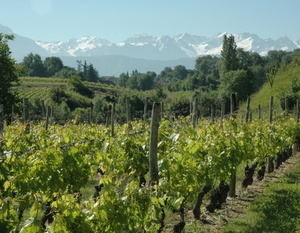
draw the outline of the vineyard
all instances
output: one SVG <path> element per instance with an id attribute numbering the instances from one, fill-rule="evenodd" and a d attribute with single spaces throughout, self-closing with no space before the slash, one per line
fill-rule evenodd
<path id="1" fill-rule="evenodd" d="M 63 125 L 51 125 L 46 129 L 43 122 L 36 124 L 22 123 L 18 121 L 4 127 L 1 144 L 0 205 L 0 232 L 165 232 L 169 231 L 180 232 L 185 229 L 189 232 L 201 232 L 201 225 L 196 221 L 201 220 L 201 211 L 215 212 L 226 201 L 227 191 L 234 198 L 237 168 L 246 164 L 245 176 L 240 185 L 244 188 L 252 184 L 255 169 L 262 180 L 264 173 L 278 167 L 291 153 L 292 147 L 300 137 L 300 127 L 295 118 L 287 116 L 272 122 L 265 120 L 246 122 L 236 118 L 226 118 L 214 122 L 202 119 L 196 124 L 192 123 L 189 117 L 175 120 L 160 119 L 156 147 L 152 148 L 153 144 L 151 140 L 152 130 L 149 122 L 134 121 L 121 125 L 115 124 L 113 128 L 92 124 L 78 124 L 74 121 Z M 157 176 L 154 180 L 152 162 L 150 155 L 153 151 L 157 154 Z M 192 211 L 195 221 L 186 223 L 185 215 L 186 211 Z M 170 227 L 167 218 L 169 214 L 177 216 L 178 221 Z M 211 201 L 206 207 L 203 203 L 204 198 Z"/>

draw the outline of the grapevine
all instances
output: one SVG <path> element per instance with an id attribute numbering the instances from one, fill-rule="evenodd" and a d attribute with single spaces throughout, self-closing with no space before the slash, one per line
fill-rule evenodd
<path id="1" fill-rule="evenodd" d="M 160 124 L 158 150 L 159 183 L 154 186 L 149 185 L 148 161 L 149 153 L 149 136 L 148 126 L 138 122 L 131 122 L 131 126 L 126 125 L 116 125 L 115 130 L 117 136 L 111 137 L 110 130 L 102 125 L 74 124 L 71 122 L 63 126 L 54 125 L 45 130 L 42 123 L 30 125 L 29 133 L 25 125 L 19 122 L 5 127 L 2 146 L 0 185 L 0 228 L 10 232 L 38 232 L 43 231 L 58 232 L 159 232 L 165 227 L 165 208 L 181 212 L 181 223 L 184 223 L 184 213 L 188 203 L 195 203 L 204 187 L 216 187 L 224 183 L 228 183 L 239 165 L 243 163 L 260 163 L 265 161 L 267 157 L 275 158 L 278 152 L 286 150 L 299 138 L 300 127 L 294 119 L 280 119 L 272 124 L 263 121 L 246 123 L 237 120 L 229 119 L 214 123 L 201 120 L 195 129 L 186 119 L 177 124 L 163 119 Z M 82 196 L 82 190 L 90 181 L 96 179 L 101 188 L 96 195 Z"/>

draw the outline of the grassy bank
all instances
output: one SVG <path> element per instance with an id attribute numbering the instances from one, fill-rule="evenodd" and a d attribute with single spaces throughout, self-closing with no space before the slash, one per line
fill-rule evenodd
<path id="1" fill-rule="evenodd" d="M 276 181 L 271 182 L 262 195 L 257 196 L 247 213 L 236 220 L 228 224 L 228 226 L 222 231 L 228 233 L 236 233 L 240 232 L 247 233 L 277 232 L 284 233 L 284 232 L 289 233 L 300 232 L 300 183 L 299 185 L 300 177 L 300 161 L 298 160 L 297 164 L 287 173 L 283 177 Z"/>

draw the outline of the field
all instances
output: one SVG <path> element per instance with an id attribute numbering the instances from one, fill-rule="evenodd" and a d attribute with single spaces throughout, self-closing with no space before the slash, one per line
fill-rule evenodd
<path id="1" fill-rule="evenodd" d="M 75 232 L 75 229 L 81 232 L 161 232 L 185 225 L 186 232 L 202 232 L 204 228 L 199 224 L 199 220 L 204 220 L 201 213 L 206 212 L 204 202 L 198 195 L 206 189 L 206 198 L 213 194 L 224 184 L 231 182 L 239 167 L 248 164 L 257 163 L 257 169 L 261 170 L 267 154 L 279 163 L 279 152 L 288 151 L 300 133 L 298 125 L 294 119 L 290 118 L 276 121 L 271 125 L 266 121 L 247 123 L 230 119 L 212 124 L 210 121 L 202 120 L 195 129 L 187 118 L 174 122 L 163 120 L 160 124 L 157 148 L 159 181 L 151 185 L 151 174 L 149 174 L 149 125 L 139 122 L 133 122 L 129 125 L 115 125 L 115 136 L 111 138 L 111 129 L 100 125 L 76 124 L 70 123 L 64 126 L 54 125 L 45 130 L 43 123 L 39 124 L 27 125 L 17 122 L 5 128 L 3 139 L 1 162 L 2 170 L 1 183 L 2 207 L 0 212 L 1 228 L 8 231 L 39 232 L 45 229 L 52 232 Z M 218 198 L 210 203 L 209 212 L 218 212 L 223 202 Z M 244 181 L 244 177 L 238 173 L 238 182 Z M 193 218 L 186 218 L 191 211 L 193 212 Z"/>

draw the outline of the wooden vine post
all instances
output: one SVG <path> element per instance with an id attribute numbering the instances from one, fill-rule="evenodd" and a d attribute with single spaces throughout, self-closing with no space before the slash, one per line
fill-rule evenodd
<path id="1" fill-rule="evenodd" d="M 197 122 L 198 118 L 197 103 L 198 102 L 197 97 L 195 97 L 193 98 L 192 117 L 192 124 L 195 129 Z"/>
<path id="2" fill-rule="evenodd" d="M 161 102 L 161 110 L 160 119 L 161 121 L 164 117 L 164 112 L 165 106 L 164 102 Z"/>
<path id="3" fill-rule="evenodd" d="M 51 108 L 49 105 L 46 110 L 46 119 L 45 126 L 45 130 L 48 130 L 49 124 L 49 120 L 51 112 Z"/>
<path id="4" fill-rule="evenodd" d="M 29 126 L 29 103 L 28 98 L 24 98 L 23 101 L 23 122 L 26 127 L 25 128 L 26 133 L 29 133 L 29 129 L 30 131 Z"/>
<path id="5" fill-rule="evenodd" d="M 161 103 L 153 103 L 152 113 L 151 120 L 151 126 L 150 137 L 149 148 L 150 146 L 149 153 L 149 161 L 150 181 L 150 185 L 153 186 L 159 184 L 158 167 L 157 153 L 158 141 L 158 134 L 160 118 L 161 110 Z"/>
<path id="6" fill-rule="evenodd" d="M 298 124 L 299 120 L 299 112 L 300 114 L 299 109 L 299 100 L 297 97 L 296 106 L 296 121 Z"/>
<path id="7" fill-rule="evenodd" d="M 233 93 L 231 94 L 230 103 L 230 110 L 231 116 L 232 118 L 236 118 L 237 104 L 237 93 Z"/>
<path id="8" fill-rule="evenodd" d="M 25 125 L 28 121 L 29 117 L 29 110 L 28 106 L 29 108 L 29 103 L 28 98 L 24 98 L 23 101 L 23 122 Z"/>
<path id="9" fill-rule="evenodd" d="M 115 103 L 113 103 L 111 107 L 111 136 L 114 137 L 115 136 L 114 127 L 114 121 L 115 107 Z"/>
<path id="10" fill-rule="evenodd" d="M 126 114 L 127 124 L 130 124 L 131 118 L 131 111 L 129 98 L 126 98 Z"/>
<path id="11" fill-rule="evenodd" d="M 269 122 L 272 123 L 273 121 L 273 96 L 270 96 L 270 100 L 269 113 Z"/>
<path id="12" fill-rule="evenodd" d="M 214 123 L 215 119 L 215 111 L 214 106 L 215 105 L 211 104 L 211 122 Z"/>
<path id="13" fill-rule="evenodd" d="M 258 119 L 261 120 L 261 105 L 258 105 Z"/>
<path id="14" fill-rule="evenodd" d="M 47 113 L 45 112 L 47 111 L 45 107 L 45 103 L 44 100 L 41 100 L 42 114 L 43 117 L 45 117 Z"/>
<path id="15" fill-rule="evenodd" d="M 4 130 L 4 109 L 3 104 L 0 104 L 0 157 L 2 154 L 2 141 Z"/>
<path id="16" fill-rule="evenodd" d="M 224 100 L 221 104 L 221 121 L 222 123 L 225 113 L 225 104 Z"/>
<path id="17" fill-rule="evenodd" d="M 296 122 L 299 123 L 299 100 L 297 97 L 296 106 Z M 293 145 L 293 148 L 292 155 L 296 155 L 296 154 L 298 150 L 298 142 L 299 144 L 298 140 L 296 140 Z"/>
<path id="18" fill-rule="evenodd" d="M 144 124 L 146 122 L 147 118 L 147 109 L 148 101 L 147 96 L 144 101 L 144 112 L 143 116 Z"/>
<path id="19" fill-rule="evenodd" d="M 250 118 L 250 97 L 247 98 L 246 111 L 246 115 L 245 122 L 248 123 Z"/>
<path id="20" fill-rule="evenodd" d="M 269 123 L 272 124 L 273 120 L 273 103 L 274 99 L 273 96 L 270 96 L 270 100 L 269 113 Z M 274 168 L 273 159 L 269 157 L 267 159 L 267 172 L 270 173 L 274 170 Z"/>
<path id="21" fill-rule="evenodd" d="M 16 106 L 12 105 L 11 118 L 11 122 L 14 122 L 15 118 L 15 107 Z"/>
<path id="22" fill-rule="evenodd" d="M 236 169 L 235 167 L 232 171 L 231 178 L 229 186 L 230 190 L 229 191 L 229 196 L 233 198 L 236 196 Z M 236 93 L 232 93 L 231 95 L 230 102 L 231 103 L 230 108 L 231 112 L 231 116 L 234 120 L 236 118 L 237 104 L 237 95 Z"/>

